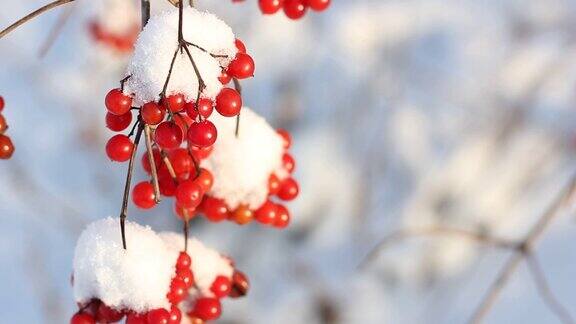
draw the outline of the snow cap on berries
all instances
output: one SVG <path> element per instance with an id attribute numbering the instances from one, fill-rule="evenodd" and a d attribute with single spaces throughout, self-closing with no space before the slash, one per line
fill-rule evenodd
<path id="1" fill-rule="evenodd" d="M 188 242 L 188 247 L 187 252 L 190 256 L 192 260 L 192 271 L 194 275 L 195 285 L 200 289 L 191 293 L 198 293 L 203 296 L 212 297 L 213 293 L 209 290 L 217 276 L 224 276 L 228 278 L 232 277 L 234 270 L 228 259 L 223 256 L 217 251 L 207 247 L 202 242 L 192 237 Z M 159 234 L 169 248 L 173 251 L 182 251 L 184 240 L 183 235 L 171 232 L 164 232 Z"/>
<path id="2" fill-rule="evenodd" d="M 127 70 L 127 75 L 131 76 L 125 86 L 125 94 L 134 94 L 136 103 L 141 104 L 153 101 L 158 101 L 166 80 L 174 54 L 178 46 L 178 10 L 173 9 L 152 17 L 138 38 L 133 56 L 130 61 Z M 223 87 L 218 78 L 221 74 L 222 68 L 226 68 L 236 55 L 235 37 L 230 27 L 217 17 L 207 12 L 201 12 L 193 8 L 185 8 L 183 18 L 183 34 L 185 41 L 199 46 L 188 45 L 188 47 L 206 86 L 202 93 L 202 97 L 211 99 L 215 98 Z M 180 93 L 185 95 L 187 101 L 195 101 L 198 93 L 199 81 L 196 76 L 193 66 L 186 52 L 179 51 L 177 55 L 166 95 Z M 222 55 L 226 57 L 212 57 Z"/>
<path id="3" fill-rule="evenodd" d="M 230 209 L 234 209 L 240 205 L 247 205 L 252 209 L 257 209 L 266 201 L 268 194 L 268 181 L 271 174 L 275 174 L 282 179 L 288 175 L 282 170 L 282 157 L 284 152 L 283 139 L 264 119 L 249 108 L 243 107 L 241 117 L 241 127 L 238 138 L 235 134 L 236 123 L 235 119 L 214 115 L 211 119 L 218 129 L 218 139 L 210 156 L 202 162 L 202 166 L 212 172 L 215 182 L 208 195 L 225 200 Z"/>
<path id="4" fill-rule="evenodd" d="M 161 238 L 148 227 L 144 227 L 132 222 L 126 222 L 126 234 L 128 241 L 127 251 L 123 249 L 119 226 L 119 220 L 114 218 L 107 218 L 92 223 L 84 230 L 79 239 L 76 246 L 73 265 L 74 269 L 74 290 L 75 300 L 80 303 L 88 302 L 93 298 L 98 298 L 107 305 L 116 309 L 129 309 L 136 312 L 144 312 L 151 309 L 162 308 L 171 308 L 165 294 L 169 289 L 178 253 L 172 249 L 168 249 Z"/>

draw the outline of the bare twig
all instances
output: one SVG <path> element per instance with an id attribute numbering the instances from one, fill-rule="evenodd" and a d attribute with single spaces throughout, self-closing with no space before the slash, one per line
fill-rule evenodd
<path id="1" fill-rule="evenodd" d="M 39 58 L 44 58 L 55 43 L 58 37 L 61 33 L 64 27 L 73 13 L 75 6 L 69 6 L 63 10 L 55 23 L 51 29 L 45 41 L 41 47 L 38 54 Z"/>
<path id="2" fill-rule="evenodd" d="M 151 170 L 152 179 L 152 183 L 154 188 L 155 200 L 156 203 L 160 203 L 161 199 L 157 172 L 156 163 L 154 157 L 152 145 L 151 133 L 151 129 L 149 125 L 145 125 L 144 130 L 146 144 L 147 150 L 147 154 Z"/>
<path id="3" fill-rule="evenodd" d="M 73 0 L 56 0 L 30 13 L 6 28 L 0 32 L 0 39 L 7 35 L 14 30 L 25 23 L 34 18 L 52 9 L 60 6 L 75 1 Z"/>
<path id="4" fill-rule="evenodd" d="M 241 111 L 237 114 L 236 120 L 235 135 L 237 139 L 239 137 L 240 127 Z M 233 81 L 235 89 L 241 96 L 242 93 L 242 87 L 238 79 L 237 78 L 233 78 Z"/>
<path id="5" fill-rule="evenodd" d="M 142 24 L 142 29 L 146 26 L 150 18 L 150 4 L 149 0 L 141 0 L 141 8 L 142 16 L 141 14 Z"/>

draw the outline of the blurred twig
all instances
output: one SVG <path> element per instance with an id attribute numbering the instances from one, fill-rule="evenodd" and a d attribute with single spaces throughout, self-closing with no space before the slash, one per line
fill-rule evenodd
<path id="1" fill-rule="evenodd" d="M 6 28 L 0 32 L 0 39 L 2 38 L 20 26 L 32 19 L 52 9 L 71 2 L 76 0 L 56 0 L 30 13 Z"/>
<path id="2" fill-rule="evenodd" d="M 55 43 L 58 37 L 59 36 L 74 10 L 75 6 L 69 6 L 63 10 L 55 23 L 51 29 L 45 41 L 41 47 L 38 54 L 39 58 L 44 58 Z"/>

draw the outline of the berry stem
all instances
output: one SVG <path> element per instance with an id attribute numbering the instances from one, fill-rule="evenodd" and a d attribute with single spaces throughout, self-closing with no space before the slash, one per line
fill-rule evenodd
<path id="1" fill-rule="evenodd" d="M 134 147 L 132 153 L 129 163 L 128 170 L 125 187 L 123 200 L 122 207 L 120 215 L 120 219 L 121 231 L 123 247 L 126 251 L 127 247 L 125 229 L 125 222 L 127 217 L 128 203 L 131 183 L 134 166 L 134 163 L 138 147 L 144 127 L 140 121 L 141 120 L 137 121 L 138 127 L 134 143 Z"/>
<path id="2" fill-rule="evenodd" d="M 188 212 L 185 208 L 184 213 L 185 218 L 183 222 L 184 241 L 184 251 L 187 252 L 188 245 L 189 229 L 189 217 Z"/>
<path id="3" fill-rule="evenodd" d="M 141 0 L 141 4 L 142 20 L 142 29 L 146 26 L 150 18 L 150 4 L 149 0 Z"/>
<path id="4" fill-rule="evenodd" d="M 161 154 L 163 161 L 165 164 L 167 168 L 169 173 L 174 180 L 177 181 L 177 176 L 170 160 L 167 154 L 164 150 L 161 150 Z"/>
<path id="5" fill-rule="evenodd" d="M 20 26 L 24 24 L 30 20 L 52 9 L 60 6 L 75 1 L 73 0 L 56 0 L 30 13 L 6 28 L 0 32 L 0 39 L 7 35 L 14 30 Z"/>
<path id="6" fill-rule="evenodd" d="M 145 125 L 144 130 L 148 159 L 151 167 L 152 183 L 154 188 L 155 200 L 156 203 L 159 203 L 161 200 L 159 185 L 157 172 L 155 160 L 153 154 L 151 134 L 151 129 L 149 125 Z"/>
<path id="7" fill-rule="evenodd" d="M 236 118 L 236 122 L 235 135 L 237 139 L 239 137 L 240 127 L 241 112 L 239 112 Z M 235 89 L 241 96 L 242 94 L 242 87 L 239 80 L 236 78 L 233 79 Z"/>

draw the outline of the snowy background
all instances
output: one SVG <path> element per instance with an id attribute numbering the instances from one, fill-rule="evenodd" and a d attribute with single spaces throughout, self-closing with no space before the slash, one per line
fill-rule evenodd
<path id="1" fill-rule="evenodd" d="M 294 131 L 298 178 L 302 186 L 302 195 L 291 207 L 295 222 L 285 231 L 228 224 L 210 225 L 201 219 L 192 224 L 192 234 L 233 257 L 253 282 L 248 298 L 225 302 L 222 323 L 465 323 L 508 255 L 452 239 L 409 240 L 391 247 L 360 269 L 364 257 L 387 233 L 406 226 L 441 224 L 488 231 L 512 239 L 523 235 L 563 187 L 576 168 L 576 2 L 568 0 L 335 0 L 331 10 L 321 14 L 310 13 L 300 22 L 291 22 L 281 14 L 262 18 L 255 0 L 236 5 L 229 1 L 198 0 L 198 6 L 220 15 L 246 44 L 257 63 L 256 77 L 244 83 L 246 104 L 268 117 L 273 125 Z M 57 9 L 0 40 L 0 95 L 5 96 L 9 133 L 18 148 L 13 159 L 0 164 L 0 323 L 67 323 L 75 308 L 69 282 L 75 241 L 88 222 L 119 213 L 126 166 L 109 163 L 103 149 L 110 132 L 104 127 L 104 96 L 120 79 L 127 60 L 92 42 L 86 25 L 98 14 L 100 2 L 81 0 L 73 7 L 72 17 L 47 57 L 38 60 L 38 51 L 59 14 Z M 536 251 L 556 295 L 576 315 L 576 231 L 573 215 L 561 215 L 547 233 Z M 543 304 L 524 265 L 508 286 L 487 319 L 488 323 L 554 323 L 558 320 Z M 168 202 L 151 212 L 142 213 L 131 207 L 130 218 L 159 230 L 180 230 Z M 27 0 L 0 3 L 0 28 L 5 26 L 46 2 Z M 153 9 L 166 8 L 162 0 L 152 0 Z"/>

